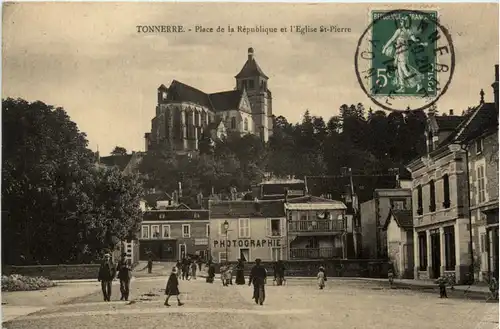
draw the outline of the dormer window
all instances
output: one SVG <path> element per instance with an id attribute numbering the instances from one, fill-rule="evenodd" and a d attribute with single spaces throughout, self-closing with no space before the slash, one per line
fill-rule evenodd
<path id="1" fill-rule="evenodd" d="M 483 140 L 484 139 L 480 138 L 476 140 L 475 143 L 476 150 L 476 154 L 481 154 L 483 150 Z"/>
<path id="2" fill-rule="evenodd" d="M 162 95 L 162 99 L 165 100 L 167 99 L 167 92 L 163 92 Z"/>

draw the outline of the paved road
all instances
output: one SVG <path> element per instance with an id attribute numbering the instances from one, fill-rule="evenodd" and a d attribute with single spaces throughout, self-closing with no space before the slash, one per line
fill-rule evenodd
<path id="1" fill-rule="evenodd" d="M 152 278 L 133 282 L 132 303 L 120 302 L 118 289 L 113 290 L 112 302 L 104 303 L 100 294 L 96 293 L 69 301 L 66 305 L 55 306 L 3 324 L 4 329 L 33 329 L 38 328 L 67 329 L 94 328 L 103 327 L 107 329 L 138 328 L 191 328 L 203 326 L 207 328 L 282 328 L 291 329 L 382 328 L 431 329 L 444 328 L 467 329 L 489 329 L 498 328 L 498 304 L 464 299 L 439 299 L 437 295 L 406 290 L 386 289 L 369 282 L 338 280 L 329 281 L 325 290 L 318 290 L 313 280 L 289 280 L 288 285 L 280 287 L 268 286 L 265 306 L 255 305 L 251 298 L 252 288 L 245 286 L 222 287 L 219 281 L 209 285 L 203 280 L 181 281 L 180 288 L 185 305 L 180 307 L 171 299 L 171 307 L 165 307 L 163 291 L 165 280 Z"/>

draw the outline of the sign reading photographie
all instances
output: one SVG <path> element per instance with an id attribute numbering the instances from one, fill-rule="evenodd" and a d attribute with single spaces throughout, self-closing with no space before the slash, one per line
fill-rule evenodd
<path id="1" fill-rule="evenodd" d="M 260 248 L 281 247 L 281 241 L 277 239 L 237 239 L 233 240 L 213 240 L 213 248 L 225 248 L 227 243 L 227 247 L 241 247 Z"/>

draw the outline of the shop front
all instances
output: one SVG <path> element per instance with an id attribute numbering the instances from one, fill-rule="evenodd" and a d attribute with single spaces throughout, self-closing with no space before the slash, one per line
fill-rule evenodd
<path id="1" fill-rule="evenodd" d="M 283 250 L 286 246 L 285 241 L 281 238 L 249 239 L 230 239 L 215 239 L 211 241 L 211 248 L 213 260 L 221 263 L 226 261 L 235 262 L 241 259 L 247 262 L 253 262 L 256 258 L 260 258 L 261 260 L 266 262 L 271 261 L 276 261 L 283 258 Z"/>

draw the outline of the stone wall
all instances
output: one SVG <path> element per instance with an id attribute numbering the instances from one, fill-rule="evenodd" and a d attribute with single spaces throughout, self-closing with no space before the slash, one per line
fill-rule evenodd
<path id="1" fill-rule="evenodd" d="M 307 260 L 283 261 L 286 269 L 285 274 L 286 277 L 314 277 L 317 275 L 320 265 L 325 267 L 327 276 L 332 277 L 360 277 L 383 278 L 387 278 L 388 265 L 386 260 L 374 260 L 354 259 L 352 260 Z M 274 263 L 268 262 L 262 262 L 268 271 L 268 275 L 273 275 L 273 269 Z M 256 264 L 251 262 L 245 264 L 245 275 L 248 276 L 252 267 Z M 219 264 L 216 264 L 216 272 L 219 273 Z M 230 265 L 235 266 L 236 262 L 229 262 Z"/>
<path id="2" fill-rule="evenodd" d="M 8 265 L 2 268 L 2 275 L 18 274 L 26 276 L 42 276 L 54 280 L 90 279 L 97 279 L 100 265 L 98 264 L 79 264 L 77 265 L 55 265 L 21 266 L 10 266 Z"/>

